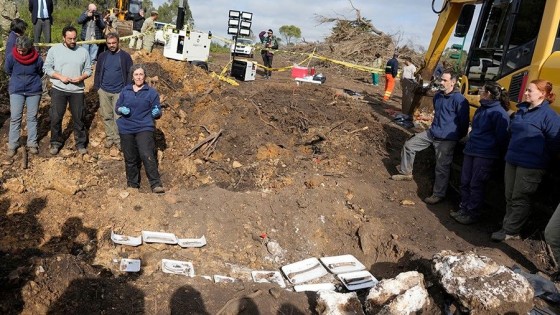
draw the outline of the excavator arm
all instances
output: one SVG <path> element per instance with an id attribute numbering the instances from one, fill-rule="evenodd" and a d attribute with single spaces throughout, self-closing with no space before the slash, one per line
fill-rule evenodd
<path id="1" fill-rule="evenodd" d="M 432 75 L 453 31 L 461 13 L 463 6 L 467 4 L 473 4 L 482 3 L 482 0 L 444 0 L 442 7 L 439 11 L 436 11 L 434 7 L 434 0 L 432 2 L 432 8 L 435 13 L 439 13 L 439 17 L 433 32 L 431 41 L 428 49 L 425 55 L 425 66 L 421 73 L 421 76 L 424 81 L 430 81 Z"/>

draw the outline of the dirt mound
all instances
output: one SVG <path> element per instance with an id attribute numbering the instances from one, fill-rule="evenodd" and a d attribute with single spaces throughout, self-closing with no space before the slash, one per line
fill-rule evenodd
<path id="1" fill-rule="evenodd" d="M 433 152 L 419 154 L 414 183 L 397 183 L 387 180 L 398 160 L 401 145 L 410 132 L 392 123 L 389 113 L 398 110 L 398 96 L 387 103 L 380 102 L 380 88 L 364 84 L 363 77 L 341 75 L 338 69 L 320 69 L 328 77 L 326 85 L 296 85 L 287 72 L 275 73 L 270 80 L 256 80 L 233 87 L 186 63 L 166 59 L 157 51 L 148 56 L 136 52 L 134 62 L 146 64 L 151 84 L 160 92 L 164 106 L 164 115 L 157 123 L 156 138 L 160 171 L 167 193 L 162 196 L 151 194 L 145 182 L 139 191 L 127 190 L 121 153 L 103 147 L 103 125 L 97 114 L 97 94 L 89 91 L 86 97 L 90 142 L 87 155 L 81 156 L 75 152 L 67 115 L 64 125 L 66 145 L 57 157 L 48 156 L 48 102 L 42 102 L 40 114 L 40 155 L 30 157 L 28 169 L 21 169 L 21 152 L 17 153 L 15 163 L 3 163 L 0 203 L 0 309 L 3 313 L 188 313 L 215 314 L 223 308 L 239 314 L 272 313 L 313 314 L 316 296 L 286 292 L 273 285 L 252 283 L 252 270 L 277 270 L 283 265 L 311 257 L 353 254 L 378 278 L 392 277 L 404 270 L 418 269 L 429 273 L 427 258 L 443 248 L 453 250 L 482 245 L 499 262 L 511 262 L 491 245 L 480 240 L 480 235 L 495 229 L 491 224 L 471 230 L 455 226 L 447 214 L 454 201 L 428 209 L 421 201 L 430 191 L 433 162 Z M 206 247 L 185 249 L 175 245 L 145 244 L 135 247 L 114 244 L 110 238 L 111 232 L 138 237 L 142 231 L 160 231 L 173 233 L 182 238 L 207 237 Z M 162 259 L 192 261 L 196 277 L 190 278 L 162 273 L 160 265 Z M 133 258 L 142 260 L 141 273 L 125 274 L 117 268 L 121 258 Z M 240 281 L 231 284 L 216 284 L 201 276 L 229 275 Z M 210 68 L 219 72 L 229 61 L 229 55 L 214 55 Z M 279 65 L 290 65 L 291 59 L 280 55 L 274 61 Z M 513 258 L 515 252 L 505 252 Z"/>

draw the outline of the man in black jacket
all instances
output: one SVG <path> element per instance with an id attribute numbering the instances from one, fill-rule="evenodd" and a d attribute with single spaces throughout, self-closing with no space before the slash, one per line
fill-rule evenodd
<path id="1" fill-rule="evenodd" d="M 133 35 L 137 36 L 141 33 L 141 29 L 144 21 L 145 19 L 144 14 L 144 10 L 140 9 L 138 13 L 133 13 L 127 12 L 126 17 L 125 15 L 126 20 L 132 20 L 133 24 Z M 131 37 L 129 44 L 129 48 L 132 49 L 140 50 L 143 46 L 143 42 L 141 37 L 133 37 L 132 39 Z"/>
<path id="2" fill-rule="evenodd" d="M 87 10 L 83 12 L 77 20 L 77 24 L 78 23 L 82 25 L 82 30 L 79 38 L 83 41 L 87 41 L 98 40 L 103 38 L 103 31 L 105 27 L 105 23 L 101 14 L 97 9 L 96 5 L 91 2 L 88 6 Z M 86 49 L 90 55 L 92 65 L 96 63 L 98 50 L 98 45 L 94 43 L 82 44 L 82 47 Z"/>
<path id="3" fill-rule="evenodd" d="M 53 22 L 52 14 L 54 5 L 53 4 L 53 0 L 29 0 L 29 9 L 31 16 L 33 26 L 33 38 L 35 44 L 40 43 L 41 34 L 43 34 L 45 43 L 51 43 L 51 26 Z"/>
<path id="4" fill-rule="evenodd" d="M 274 55 L 274 50 L 278 49 L 278 43 L 277 39 L 273 34 L 272 28 L 267 31 L 263 31 L 259 33 L 260 40 L 263 47 L 261 51 L 261 54 L 265 68 L 265 79 L 269 79 L 272 73 L 271 69 Z"/>

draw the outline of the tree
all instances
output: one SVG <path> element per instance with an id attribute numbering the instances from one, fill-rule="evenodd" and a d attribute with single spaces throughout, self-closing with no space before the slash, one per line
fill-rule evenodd
<path id="1" fill-rule="evenodd" d="M 158 7 L 158 21 L 166 23 L 175 23 L 177 18 L 177 14 L 180 1 L 183 1 L 183 0 L 169 0 Z M 185 14 L 184 19 L 185 23 L 192 19 L 192 13 L 189 6 L 188 1 L 185 0 L 184 5 Z"/>
<path id="2" fill-rule="evenodd" d="M 301 31 L 299 27 L 292 25 L 284 25 L 279 28 L 279 33 L 285 38 L 286 42 L 287 45 L 291 44 L 292 38 L 297 39 L 301 38 Z"/>

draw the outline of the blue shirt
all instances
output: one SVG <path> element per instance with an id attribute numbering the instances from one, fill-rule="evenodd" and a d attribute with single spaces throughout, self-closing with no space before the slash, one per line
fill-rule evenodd
<path id="1" fill-rule="evenodd" d="M 109 52 L 106 56 L 103 65 L 103 80 L 101 81 L 100 88 L 107 92 L 112 93 L 120 93 L 124 86 L 123 76 L 123 69 L 121 68 L 121 64 L 120 57 L 118 53 L 113 53 Z"/>
<path id="2" fill-rule="evenodd" d="M 463 152 L 467 155 L 491 159 L 498 159 L 502 158 L 507 148 L 508 134 L 509 116 L 498 100 L 480 100 L 481 105 L 475 112 L 472 122 L 472 129 Z"/>
<path id="3" fill-rule="evenodd" d="M 547 169 L 552 154 L 559 151 L 560 137 L 560 118 L 550 107 L 548 101 L 544 101 L 540 106 L 529 109 L 529 104 L 525 102 L 518 105 L 518 110 L 512 120 L 510 126 L 511 137 L 507 153 L 505 158 L 507 162 L 513 165 L 531 169 Z"/>

